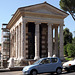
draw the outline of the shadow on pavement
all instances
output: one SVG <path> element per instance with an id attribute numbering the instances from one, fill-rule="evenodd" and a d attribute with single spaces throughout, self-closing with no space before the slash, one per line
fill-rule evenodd
<path id="1" fill-rule="evenodd" d="M 51 74 L 52 73 L 44 74 L 42 75 L 65 75 L 69 74 L 70 75 L 70 73 L 71 73 L 75 73 L 73 72 L 67 73 L 69 72 L 67 72 L 63 72 L 62 74 L 57 74 L 55 73 Z"/>

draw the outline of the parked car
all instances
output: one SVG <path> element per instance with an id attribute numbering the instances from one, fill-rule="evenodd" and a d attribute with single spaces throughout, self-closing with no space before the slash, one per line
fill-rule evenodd
<path id="1" fill-rule="evenodd" d="M 59 58 L 55 57 L 51 57 L 49 58 L 42 58 L 37 61 L 32 65 L 26 66 L 23 68 L 23 74 L 26 75 L 27 74 L 28 75 L 28 74 L 32 75 L 36 75 L 41 73 L 45 73 L 52 72 L 50 73 L 56 72 L 58 74 L 62 73 L 62 64 Z"/>
<path id="2" fill-rule="evenodd" d="M 67 72 L 71 72 L 69 71 L 74 70 L 75 72 L 75 59 L 64 63 L 63 66 L 63 67 Z"/>

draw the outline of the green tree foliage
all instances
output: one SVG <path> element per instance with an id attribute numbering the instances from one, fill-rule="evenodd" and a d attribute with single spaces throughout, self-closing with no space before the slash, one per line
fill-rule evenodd
<path id="1" fill-rule="evenodd" d="M 73 38 L 72 43 L 69 43 L 64 46 L 64 55 L 72 57 L 75 57 L 75 38 Z"/>
<path id="2" fill-rule="evenodd" d="M 67 12 L 68 11 L 71 15 L 75 22 L 75 0 L 60 0 L 60 4 L 59 4 L 61 8 L 62 9 Z"/>
<path id="3" fill-rule="evenodd" d="M 64 48 L 64 55 L 68 56 L 67 47 L 69 45 L 65 45 Z"/>
<path id="4" fill-rule="evenodd" d="M 75 45 L 73 44 L 68 44 L 67 50 L 68 54 L 68 56 L 73 57 L 75 57 Z"/>
<path id="5" fill-rule="evenodd" d="M 0 45 L 1 47 L 1 42 Z"/>
<path id="6" fill-rule="evenodd" d="M 64 38 L 64 45 L 69 44 L 67 43 L 72 43 L 72 34 L 69 30 L 68 28 L 65 28 L 63 32 Z"/>
<path id="7" fill-rule="evenodd" d="M 75 46 L 75 36 L 72 41 L 72 42 Z"/>

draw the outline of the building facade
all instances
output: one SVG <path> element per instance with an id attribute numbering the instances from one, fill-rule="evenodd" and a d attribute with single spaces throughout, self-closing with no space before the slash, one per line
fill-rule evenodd
<path id="1" fill-rule="evenodd" d="M 47 3 L 45 1 L 44 3 L 33 5 L 25 7 L 18 8 L 18 9 L 13 16 L 9 22 L 7 26 L 7 27 L 10 31 L 10 57 L 13 57 L 19 60 L 20 59 L 35 59 L 35 60 L 40 58 L 43 57 L 51 57 L 54 53 L 57 57 L 58 56 L 62 59 L 64 59 L 63 48 L 63 34 L 64 18 L 65 18 L 69 15 L 68 14 Z M 55 33 L 55 41 L 53 45 L 53 37 Z M 58 44 L 58 31 L 60 35 L 59 34 L 59 39 L 60 41 L 58 46 Z"/>
<path id="2" fill-rule="evenodd" d="M 5 67 L 6 68 L 7 67 L 6 63 L 7 65 L 7 60 L 8 60 L 10 55 L 9 54 L 10 50 L 9 52 L 10 47 L 9 49 L 10 45 L 10 39 L 9 41 L 10 36 L 9 29 L 6 28 L 7 24 L 2 24 L 2 28 L 0 29 L 2 29 L 2 33 L 1 44 L 1 68 Z"/>

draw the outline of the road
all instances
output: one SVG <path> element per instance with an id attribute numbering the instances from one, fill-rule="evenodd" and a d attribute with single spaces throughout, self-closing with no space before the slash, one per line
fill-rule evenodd
<path id="1" fill-rule="evenodd" d="M 23 75 L 22 72 L 23 71 L 14 71 L 10 72 L 0 72 L 0 75 Z M 59 75 L 75 75 L 75 72 L 68 73 L 64 72 L 61 74 Z M 37 74 L 40 75 L 51 75 L 50 73 L 46 73 L 44 74 Z M 54 74 L 52 75 L 57 75 L 58 74 Z"/>

